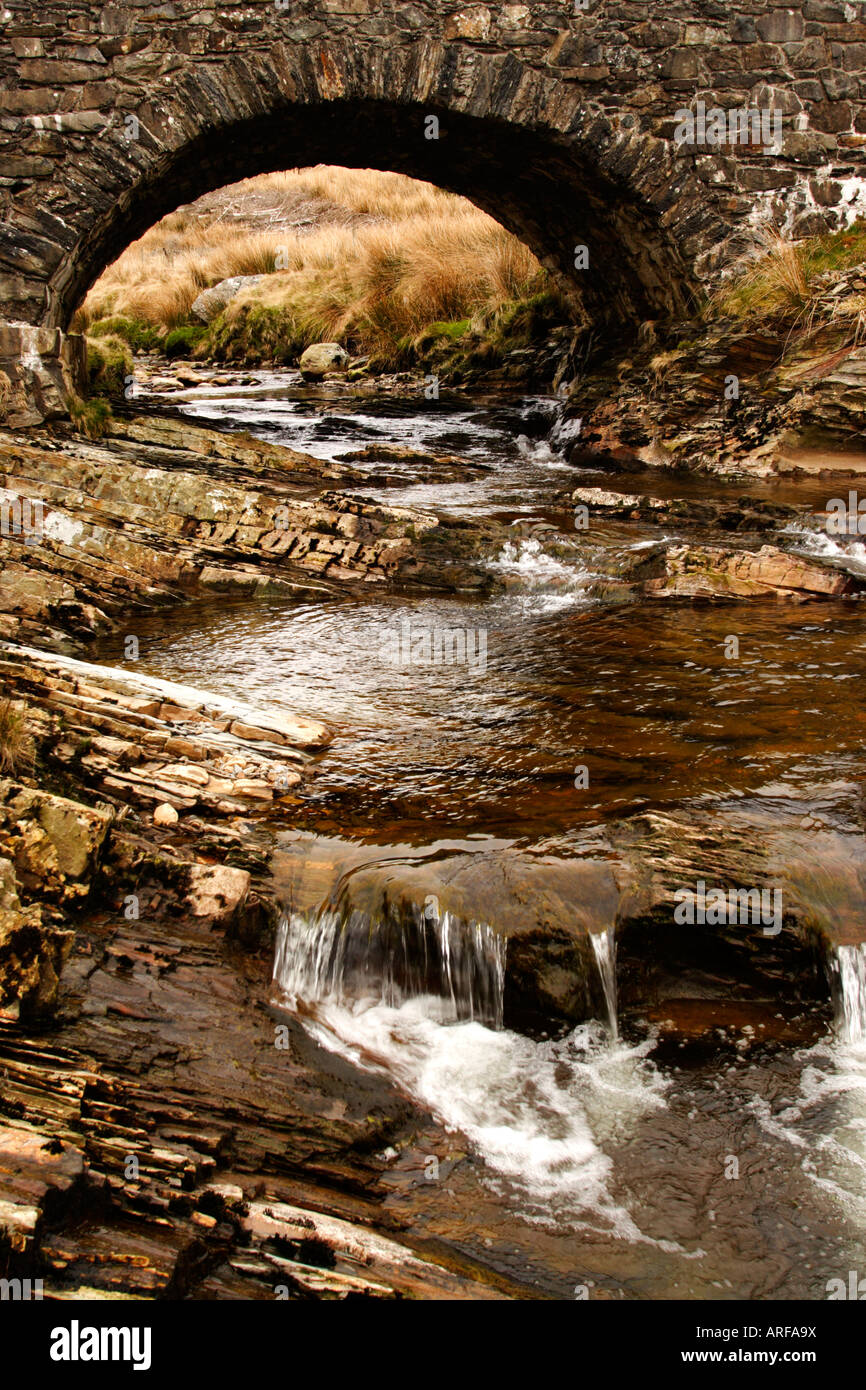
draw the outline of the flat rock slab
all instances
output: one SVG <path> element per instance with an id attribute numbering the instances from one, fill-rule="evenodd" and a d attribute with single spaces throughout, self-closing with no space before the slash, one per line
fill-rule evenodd
<path id="1" fill-rule="evenodd" d="M 47 653 L 31 648 L 0 642 L 0 651 L 39 666 L 49 672 L 55 671 L 74 675 L 120 693 L 147 696 L 161 704 L 168 703 L 191 718 L 198 718 L 229 729 L 235 723 L 253 732 L 249 736 L 278 745 L 289 745 L 301 748 L 322 748 L 332 740 L 331 732 L 322 722 L 307 717 L 260 710 L 242 702 L 214 695 L 193 687 L 111 667 L 90 664 L 73 658 Z"/>

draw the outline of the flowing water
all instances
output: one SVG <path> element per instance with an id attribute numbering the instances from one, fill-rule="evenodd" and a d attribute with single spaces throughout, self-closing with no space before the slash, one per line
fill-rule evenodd
<path id="1" fill-rule="evenodd" d="M 866 945 L 840 945 L 836 949 L 833 965 L 839 986 L 838 1031 L 846 1044 L 866 1043 Z"/>
<path id="2" fill-rule="evenodd" d="M 142 670 L 277 708 L 299 709 L 326 720 L 337 735 L 285 837 L 283 919 L 278 933 L 273 999 L 321 1050 L 385 1077 L 420 1105 L 422 1118 L 406 1142 L 386 1153 L 388 1203 L 415 1232 L 444 1240 L 542 1292 L 561 1297 L 826 1298 L 827 1282 L 866 1268 L 866 948 L 858 937 L 827 952 L 826 970 L 837 1016 L 780 998 L 771 1005 L 672 996 L 661 1010 L 618 1007 L 616 938 L 602 903 L 571 900 L 560 884 L 608 823 L 650 810 L 718 815 L 720 825 L 794 826 L 809 845 L 834 847 L 842 881 L 863 835 L 866 621 L 857 602 L 716 604 L 611 602 L 592 596 L 593 581 L 659 539 L 728 540 L 709 529 L 599 520 L 584 534 L 569 529 L 567 494 L 579 484 L 694 498 L 751 496 L 796 504 L 802 517 L 772 541 L 855 568 L 866 566 L 862 542 L 825 535 L 812 514 L 840 489 L 827 481 L 735 485 L 654 475 L 607 476 L 567 465 L 552 399 L 414 402 L 359 397 L 262 374 L 255 389 L 194 390 L 183 397 L 190 415 L 333 459 L 374 442 L 459 455 L 472 466 L 460 481 L 421 481 L 409 466 L 397 486 L 356 489 L 385 502 L 504 522 L 511 530 L 489 566 L 505 588 L 489 597 L 363 596 L 313 604 L 203 602 L 139 623 Z M 588 915 L 599 1020 L 530 1037 L 503 1025 L 503 994 L 515 945 L 504 930 L 505 902 L 555 891 Z M 465 634 L 465 660 L 400 664 L 392 656 L 444 628 Z M 440 901 L 447 865 L 457 865 L 453 882 L 475 884 L 462 911 Z M 516 890 L 509 875 L 518 861 L 531 876 Z M 739 659 L 725 655 L 730 635 L 739 637 Z"/>

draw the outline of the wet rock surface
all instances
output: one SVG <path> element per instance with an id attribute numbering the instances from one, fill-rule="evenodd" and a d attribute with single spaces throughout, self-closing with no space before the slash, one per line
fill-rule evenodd
<path id="1" fill-rule="evenodd" d="M 630 494 L 599 487 L 580 487 L 571 494 L 574 506 L 585 506 L 589 515 L 668 523 L 694 523 L 718 527 L 721 531 L 752 532 L 777 531 L 784 523 L 802 515 L 799 508 L 757 499 L 746 496 L 733 501 L 693 498 L 674 498 L 656 497 L 642 493 Z"/>
<path id="2" fill-rule="evenodd" d="M 509 848 L 456 853 L 434 845 L 408 859 L 401 851 L 303 837 L 278 847 L 272 860 L 277 900 L 299 913 L 314 913 L 323 901 L 341 916 L 346 934 L 358 933 L 375 975 L 374 924 L 388 923 L 387 950 L 397 963 L 396 986 L 407 988 L 398 963 L 426 960 L 435 947 L 424 925 L 449 919 L 456 953 L 461 924 L 487 923 L 505 944 L 502 1016 L 505 1026 L 537 1035 L 605 1016 L 607 1008 L 592 939 L 610 931 L 615 936 L 619 1005 L 626 1015 L 638 1016 L 678 1000 L 732 1000 L 813 1010 L 815 1028 L 825 1027 L 830 1017 L 829 958 L 834 945 L 861 936 L 854 923 L 866 904 L 866 859 L 857 836 L 805 830 L 794 818 L 781 823 L 729 807 L 705 813 L 647 814 L 608 824 L 603 832 L 587 834 L 572 859 Z M 676 915 L 681 893 L 695 895 L 700 882 L 724 893 L 727 907 L 686 929 Z M 830 881 L 838 876 L 848 884 L 844 914 L 831 907 Z M 751 886 L 744 913 L 728 910 L 746 884 Z M 433 970 L 431 990 L 448 996 L 449 986 Z"/>
<path id="3" fill-rule="evenodd" d="M 95 444 L 66 434 L 58 438 L 0 435 L 0 475 L 8 503 L 38 507 L 38 531 L 7 526 L 0 538 L 0 635 L 73 650 L 96 633 L 116 626 L 121 617 L 208 591 L 302 598 L 334 597 L 366 584 L 480 588 L 492 583 L 477 561 L 491 543 L 489 534 L 409 508 L 396 508 L 333 490 L 327 485 L 340 480 L 355 486 L 363 477 L 358 471 L 239 435 L 228 436 L 174 419 L 136 416 L 112 423 L 110 440 Z"/>
<path id="4" fill-rule="evenodd" d="M 755 551 L 726 550 L 721 548 L 681 545 L 668 547 L 663 554 L 663 573 L 642 580 L 643 593 L 653 597 L 740 598 L 774 596 L 801 600 L 853 595 L 864 591 L 866 580 L 838 571 L 800 556 L 795 556 L 774 546 L 766 545 Z"/>
<path id="5" fill-rule="evenodd" d="M 703 472 L 720 476 L 761 478 L 805 474 L 863 474 L 866 458 L 862 424 L 866 400 L 866 353 L 844 313 L 857 317 L 865 283 L 862 270 L 828 275 L 825 298 L 815 289 L 807 314 L 757 326 L 728 319 L 692 320 L 660 338 L 653 323 L 628 356 L 613 356 L 580 372 L 570 386 L 570 399 L 560 431 L 573 459 L 589 461 L 614 473 L 642 465 L 684 473 Z"/>
<path id="6" fill-rule="evenodd" d="M 365 1081 L 313 1048 L 296 1025 L 272 1019 L 265 1005 L 275 907 L 268 899 L 268 838 L 239 823 L 222 831 L 190 817 L 170 834 L 125 810 L 87 805 L 90 778 L 83 772 L 66 778 L 79 784 L 79 799 L 0 781 L 0 1265 L 5 1276 L 42 1279 L 47 1299 L 141 1297 L 337 1299 L 354 1297 L 475 1298 L 512 1296 L 507 1284 L 448 1254 L 401 1243 L 399 1225 L 382 1208 L 380 1149 L 418 1123 L 415 1110 L 383 1084 Z"/>

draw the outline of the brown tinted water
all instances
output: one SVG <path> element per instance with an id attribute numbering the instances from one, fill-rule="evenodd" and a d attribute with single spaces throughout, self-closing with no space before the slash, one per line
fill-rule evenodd
<path id="1" fill-rule="evenodd" d="M 658 538 L 731 542 L 709 530 L 606 521 L 575 534 L 562 496 L 580 483 L 671 496 L 769 497 L 802 508 L 802 520 L 773 541 L 859 568 L 866 558 L 857 538 L 829 543 L 812 517 L 840 488 L 827 480 L 748 485 L 645 475 L 612 478 L 571 468 L 543 436 L 556 404 L 544 400 L 424 403 L 360 400 L 263 377 L 259 391 L 192 392 L 191 413 L 329 457 L 376 440 L 466 455 L 485 470 L 446 487 L 414 482 L 362 495 L 464 515 L 553 523 L 556 531 L 516 529 L 491 566 L 504 588 L 488 598 L 368 596 L 312 605 L 257 602 L 199 604 L 137 621 L 142 671 L 322 718 L 335 730 L 334 744 L 316 771 L 313 796 L 287 823 L 287 904 L 300 918 L 283 943 L 290 954 L 325 929 L 314 910 L 360 862 L 411 865 L 444 853 L 521 852 L 559 867 L 582 853 L 587 835 L 649 808 L 793 824 L 817 846 L 860 842 L 864 766 L 866 611 L 859 602 L 781 603 L 604 602 L 591 595 L 595 579 Z M 828 1034 L 826 1016 L 781 998 L 777 1008 L 684 999 L 675 1010 L 631 1010 L 616 1041 L 601 1021 L 546 1040 L 443 1015 L 436 998 L 339 997 L 312 988 L 293 1003 L 324 1068 L 332 1051 L 389 1077 L 430 1115 L 388 1159 L 389 1203 L 417 1233 L 443 1239 L 544 1293 L 561 1297 L 826 1298 L 828 1280 L 866 1271 L 866 1054 L 856 1037 Z M 478 660 L 424 666 L 395 664 L 393 642 L 408 633 L 461 629 Z M 105 644 L 96 659 L 120 661 L 120 642 Z"/>

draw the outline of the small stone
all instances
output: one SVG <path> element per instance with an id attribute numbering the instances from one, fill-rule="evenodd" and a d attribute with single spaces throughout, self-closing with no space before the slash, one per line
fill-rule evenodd
<path id="1" fill-rule="evenodd" d="M 178 823 L 179 818 L 178 813 L 175 808 L 167 803 L 162 803 L 154 809 L 153 818 L 154 824 L 161 826 L 172 826 Z"/>
<path id="2" fill-rule="evenodd" d="M 242 906 L 249 890 L 251 879 L 247 871 L 222 865 L 191 865 L 188 871 L 188 887 L 186 902 L 193 916 L 226 923 Z"/>

